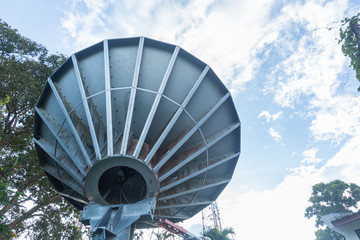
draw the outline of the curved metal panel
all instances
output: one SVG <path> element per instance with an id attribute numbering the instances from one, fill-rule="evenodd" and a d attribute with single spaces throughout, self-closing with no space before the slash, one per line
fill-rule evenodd
<path id="1" fill-rule="evenodd" d="M 232 175 L 240 154 L 240 122 L 229 92 L 209 66 L 179 47 L 143 37 L 135 38 L 106 40 L 74 54 L 49 78 L 36 108 L 34 140 L 42 167 L 58 191 L 78 209 L 88 202 L 94 201 L 103 205 L 132 203 L 147 197 L 157 197 L 155 212 L 155 218 L 167 218 L 175 222 L 184 220 L 191 217 L 215 200 L 231 179 Z M 143 186 L 134 196 L 130 196 L 126 189 L 131 189 L 139 184 Z M 142 222 L 141 226 L 150 226 L 151 222 Z"/>

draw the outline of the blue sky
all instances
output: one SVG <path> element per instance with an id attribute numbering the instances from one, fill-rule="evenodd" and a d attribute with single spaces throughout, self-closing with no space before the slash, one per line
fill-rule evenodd
<path id="1" fill-rule="evenodd" d="M 0 17 L 24 35 L 44 45 L 53 53 L 58 52 L 68 55 L 107 38 L 119 38 L 133 36 L 145 36 L 179 45 L 210 65 L 231 91 L 242 123 L 242 152 L 232 180 L 218 200 L 219 206 L 225 226 L 234 226 L 238 239 L 254 240 L 261 239 L 295 240 L 314 239 L 313 221 L 303 218 L 312 185 L 318 182 L 339 179 L 360 184 L 360 95 L 356 90 L 359 85 L 352 70 L 348 68 L 349 61 L 343 56 L 336 39 L 339 32 L 340 20 L 347 16 L 352 16 L 360 10 L 360 2 L 353 0 L 303 0 L 299 1 L 271 0 L 190 0 L 186 1 L 144 0 L 103 1 L 97 0 L 52 1 L 0 0 Z M 198 216 L 186 222 L 184 226 L 196 232 L 202 219 Z M 333 26 L 331 31 L 326 29 Z"/>

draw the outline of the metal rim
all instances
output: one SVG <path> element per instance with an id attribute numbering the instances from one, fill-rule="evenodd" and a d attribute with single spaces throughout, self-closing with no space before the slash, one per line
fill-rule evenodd
<path id="1" fill-rule="evenodd" d="M 85 182 L 85 189 L 86 195 L 89 201 L 93 201 L 103 205 L 110 205 L 108 201 L 105 200 L 99 190 L 98 184 L 100 180 L 104 173 L 110 169 L 118 167 L 127 167 L 135 170 L 142 176 L 145 181 L 146 187 L 146 194 L 139 201 L 144 199 L 144 198 L 156 196 L 159 188 L 157 179 L 153 173 L 143 162 L 131 157 L 123 156 L 113 156 L 115 157 L 110 157 L 98 162 L 91 168 L 86 177 Z"/>

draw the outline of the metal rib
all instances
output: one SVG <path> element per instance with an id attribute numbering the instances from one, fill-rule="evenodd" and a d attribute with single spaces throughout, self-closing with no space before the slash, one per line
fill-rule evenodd
<path id="1" fill-rule="evenodd" d="M 88 202 L 83 200 L 69 195 L 64 193 L 58 192 L 56 192 L 64 197 L 66 197 L 78 202 L 79 202 L 86 205 L 86 204 L 90 203 Z"/>
<path id="2" fill-rule="evenodd" d="M 112 129 L 113 131 L 112 120 L 112 113 L 111 94 L 110 73 L 109 51 L 108 41 L 109 40 L 105 40 L 103 45 L 104 51 L 104 61 L 105 77 L 105 81 L 106 101 L 106 112 L 107 132 L 107 148 L 108 156 L 112 156 L 113 154 L 113 134 Z"/>
<path id="3" fill-rule="evenodd" d="M 54 161 L 70 175 L 75 181 L 81 185 L 83 185 L 82 181 L 83 180 L 78 177 L 80 176 L 78 176 L 72 172 L 72 170 L 65 165 L 54 156 L 53 153 L 49 152 L 47 148 L 41 142 L 34 138 L 35 139 L 33 139 L 36 144 L 51 157 Z"/>
<path id="4" fill-rule="evenodd" d="M 167 215 L 155 214 L 155 216 L 154 214 L 155 218 L 161 218 L 172 219 L 170 218 L 177 219 L 182 219 L 184 220 L 190 217 L 188 216 L 175 216 L 177 215 L 171 216 Z"/>
<path id="5" fill-rule="evenodd" d="M 86 174 L 82 167 L 81 167 L 76 159 L 71 153 L 68 148 L 59 136 L 54 130 L 52 126 L 45 116 L 43 114 L 40 109 L 39 110 L 36 106 L 35 109 L 36 112 L 39 116 L 55 138 L 56 140 L 61 146 L 71 160 L 83 176 L 87 175 Z"/>
<path id="6" fill-rule="evenodd" d="M 65 117 L 67 122 L 78 145 L 89 167 L 92 167 L 92 163 L 81 140 L 71 119 L 59 95 L 54 84 L 50 78 L 48 78 L 48 82 L 57 101 L 62 112 Z"/>
<path id="7" fill-rule="evenodd" d="M 206 66 L 205 68 L 193 86 L 189 93 L 186 97 L 183 102 L 177 110 L 176 112 L 156 142 L 146 157 L 145 162 L 147 164 L 148 164 L 155 154 L 163 142 L 170 131 L 181 114 L 192 97 L 204 78 L 210 68 L 208 67 L 210 66 Z"/>
<path id="8" fill-rule="evenodd" d="M 197 192 L 214 187 L 216 187 L 220 185 L 229 183 L 230 181 L 230 179 L 225 179 L 225 180 L 217 182 L 211 184 L 205 185 L 201 187 L 196 188 L 185 191 L 171 195 L 169 195 L 165 197 L 158 198 L 158 201 L 163 201 L 171 199 L 182 196 L 196 192 Z"/>
<path id="9" fill-rule="evenodd" d="M 220 99 L 212 108 L 209 112 L 205 114 L 205 115 L 189 132 L 172 148 L 160 161 L 153 169 L 157 173 L 161 167 L 168 161 L 183 144 L 197 131 L 200 127 L 216 110 L 230 97 L 230 93 L 228 93 Z"/>
<path id="10" fill-rule="evenodd" d="M 219 161 L 207 167 L 197 171 L 175 182 L 160 188 L 160 192 L 163 192 L 180 184 L 187 181 L 188 180 L 203 173 L 212 169 L 234 158 L 239 156 L 240 154 L 241 153 L 236 153 Z"/>
<path id="11" fill-rule="evenodd" d="M 229 134 L 234 130 L 240 126 L 240 123 L 237 123 L 227 129 L 224 129 L 223 132 L 210 141 L 209 143 L 205 145 L 187 158 L 182 161 L 177 165 L 174 167 L 169 171 L 164 174 L 159 178 L 159 182 L 161 182 L 165 179 L 170 176 L 175 172 L 185 165 L 190 162 L 206 150 L 225 137 Z"/>
<path id="12" fill-rule="evenodd" d="M 78 186 L 74 186 L 74 183 L 72 183 L 68 181 L 65 180 L 63 175 L 60 177 L 58 174 L 56 169 L 48 165 L 40 167 L 46 172 L 58 180 L 63 183 L 70 188 L 81 195 L 84 195 L 84 192 L 82 190 L 83 185 Z M 77 183 L 76 180 L 75 182 Z"/>
<path id="13" fill-rule="evenodd" d="M 101 155 L 99 146 L 95 130 L 90 111 L 86 96 L 85 90 L 83 85 L 82 78 L 79 67 L 77 59 L 75 54 L 72 55 L 72 60 L 76 75 L 76 77 L 78 84 L 85 112 L 89 129 L 96 156 L 97 160 L 101 159 Z"/>
<path id="14" fill-rule="evenodd" d="M 144 38 L 142 36 L 139 40 L 139 45 L 137 54 L 137 58 L 134 72 L 132 85 L 129 102 L 127 112 L 126 120 L 125 124 L 123 137 L 121 147 L 120 154 L 125 155 L 126 155 L 127 147 L 129 138 L 130 130 L 132 119 L 134 107 L 136 92 L 136 86 L 137 88 L 139 74 L 142 55 L 144 42 Z"/>
<path id="15" fill-rule="evenodd" d="M 164 76 L 158 91 L 152 106 L 148 116 L 141 134 L 138 142 L 134 151 L 133 155 L 136 159 L 139 155 L 142 147 L 150 127 L 159 104 L 162 95 L 170 75 L 179 52 L 180 48 L 179 46 L 176 46 Z"/>
<path id="16" fill-rule="evenodd" d="M 159 206 L 155 208 L 158 210 L 159 210 L 171 208 L 179 208 L 195 206 L 202 205 L 207 205 L 212 203 L 214 201 L 207 201 L 203 202 L 197 202 L 185 204 L 172 205 L 164 206 Z"/>

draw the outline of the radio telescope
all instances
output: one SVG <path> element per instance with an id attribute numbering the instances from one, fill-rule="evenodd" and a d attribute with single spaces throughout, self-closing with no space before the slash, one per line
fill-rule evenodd
<path id="1" fill-rule="evenodd" d="M 240 153 L 240 122 L 230 93 L 209 66 L 178 46 L 142 37 L 106 40 L 74 54 L 58 69 L 49 77 L 36 107 L 34 141 L 42 168 L 58 192 L 68 201 L 78 209 L 82 210 L 82 222 L 92 226 L 93 239 L 130 239 L 135 228 L 152 228 L 161 219 L 167 219 L 173 222 L 179 222 L 192 217 L 215 200 L 230 181 Z"/>

